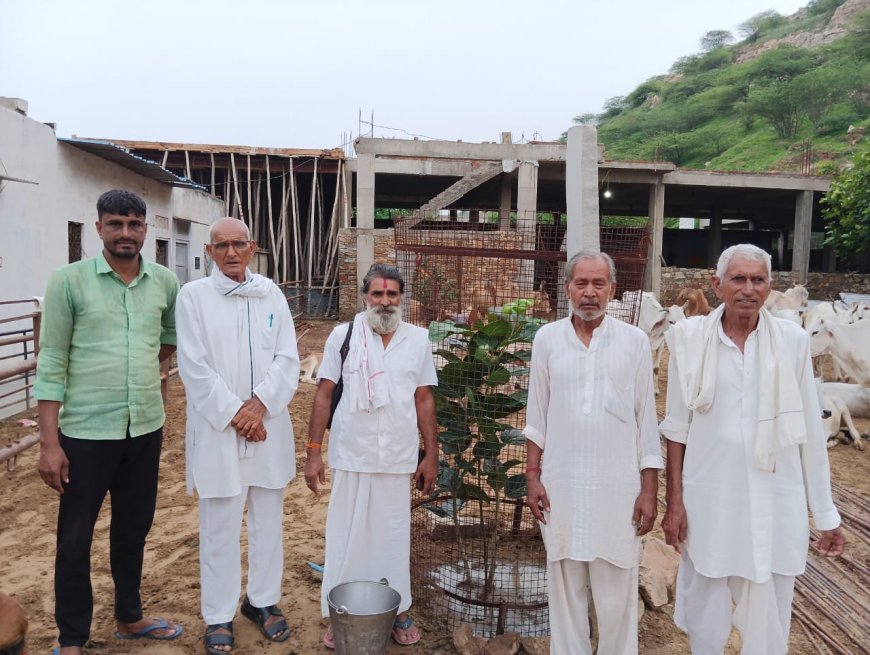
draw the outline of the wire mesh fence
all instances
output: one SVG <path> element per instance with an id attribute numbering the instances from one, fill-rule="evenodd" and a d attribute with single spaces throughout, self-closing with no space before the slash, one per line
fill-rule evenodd
<path id="1" fill-rule="evenodd" d="M 406 283 L 404 315 L 408 321 L 429 327 L 440 382 L 435 390 L 439 435 L 439 473 L 437 489 L 430 497 L 415 492 L 412 513 L 412 590 L 416 601 L 449 633 L 465 622 L 479 635 L 488 637 L 511 630 L 530 637 L 549 634 L 545 554 L 538 527 L 525 503 L 525 411 L 532 340 L 540 325 L 568 314 L 564 290 L 565 228 L 558 216 L 546 224 L 533 216 L 525 219 L 481 211 L 478 222 L 410 217 L 395 225 L 396 257 Z M 644 229 L 601 227 L 602 246 L 616 261 L 621 301 L 608 310 L 624 320 L 637 322 L 649 234 Z"/>

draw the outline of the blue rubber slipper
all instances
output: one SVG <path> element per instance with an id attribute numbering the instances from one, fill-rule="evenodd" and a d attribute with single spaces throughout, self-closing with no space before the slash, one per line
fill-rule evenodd
<path id="1" fill-rule="evenodd" d="M 177 625 L 173 632 L 164 636 L 154 635 L 154 631 L 171 629 L 169 623 L 162 619 L 158 619 L 155 623 L 145 627 L 138 631 L 133 633 L 122 633 L 116 630 L 115 637 L 119 640 L 137 640 L 142 638 L 154 640 L 175 640 L 183 634 L 183 626 Z"/>

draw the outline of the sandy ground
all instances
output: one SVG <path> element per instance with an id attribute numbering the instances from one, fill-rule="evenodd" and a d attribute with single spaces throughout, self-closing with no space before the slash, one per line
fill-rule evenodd
<path id="1" fill-rule="evenodd" d="M 112 585 L 108 567 L 108 509 L 105 505 L 95 533 L 92 559 L 95 608 L 92 630 L 93 653 L 145 653 L 175 655 L 202 653 L 202 623 L 199 611 L 198 523 L 195 500 L 186 494 L 184 478 L 184 393 L 180 381 L 174 377 L 170 387 L 157 514 L 147 547 L 142 589 L 147 614 L 181 621 L 186 633 L 175 642 L 118 642 L 113 638 Z M 13 469 L 0 471 L 0 590 L 15 596 L 23 605 L 30 620 L 29 653 L 47 653 L 55 643 L 52 582 L 57 496 L 42 483 L 36 471 L 38 448 L 31 448 L 19 457 Z M 285 507 L 285 575 L 281 605 L 291 626 L 293 636 L 282 644 L 269 644 L 249 621 L 238 615 L 235 624 L 236 646 L 233 652 L 241 655 L 326 653 L 320 642 L 324 626 L 319 613 L 319 577 L 305 563 L 309 561 L 321 563 L 328 490 L 315 498 L 305 486 L 300 475 L 287 489 Z M 640 653 L 671 655 L 689 652 L 686 638 L 672 625 L 672 604 L 659 611 L 647 611 L 640 622 Z M 830 451 L 834 479 L 866 498 L 870 490 L 870 454 L 841 446 Z M 301 473 L 309 413 L 315 386 L 302 384 L 291 406 L 296 437 L 298 469 Z M 403 648 L 392 643 L 388 652 L 446 654 L 455 652 L 448 637 L 431 630 L 423 612 L 416 612 L 416 618 L 425 636 L 418 646 Z M 334 323 L 315 323 L 299 345 L 302 353 L 319 350 Z M 19 426 L 18 419 L 35 417 L 35 410 L 0 423 L 0 444 L 32 429 Z M 790 653 L 816 653 L 801 631 L 793 626 Z M 856 555 L 865 566 L 868 562 L 868 552 L 860 549 Z M 859 429 L 870 432 L 870 421 L 859 421 Z M 727 652 L 737 653 L 734 636 Z"/>

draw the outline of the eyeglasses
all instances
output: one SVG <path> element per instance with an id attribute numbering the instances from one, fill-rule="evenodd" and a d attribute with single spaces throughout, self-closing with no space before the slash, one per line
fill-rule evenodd
<path id="1" fill-rule="evenodd" d="M 250 242 L 243 240 L 233 240 L 231 241 L 225 241 L 211 244 L 212 249 L 217 252 L 223 253 L 228 251 L 231 246 L 237 253 L 250 247 Z"/>

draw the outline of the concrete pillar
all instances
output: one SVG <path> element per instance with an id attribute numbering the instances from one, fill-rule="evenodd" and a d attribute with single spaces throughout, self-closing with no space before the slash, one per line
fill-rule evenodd
<path id="1" fill-rule="evenodd" d="M 522 161 L 519 166 L 518 177 L 517 208 L 517 232 L 523 248 L 531 251 L 535 250 L 538 176 L 538 161 Z M 521 264 L 518 270 L 518 283 L 522 292 L 532 292 L 534 284 L 534 262 L 530 260 L 521 260 Z"/>
<path id="2" fill-rule="evenodd" d="M 661 282 L 661 262 L 664 222 L 664 208 L 665 184 L 660 180 L 650 186 L 649 191 L 648 211 L 650 230 L 650 240 L 644 285 L 644 290 L 653 292 L 658 299 L 660 294 Z"/>
<path id="3" fill-rule="evenodd" d="M 569 259 L 574 254 L 583 248 L 600 249 L 598 178 L 598 158 L 597 129 L 592 125 L 578 125 L 569 129 L 568 134 L 566 158 L 567 255 Z"/>
<path id="4" fill-rule="evenodd" d="M 504 172 L 501 176 L 500 199 L 500 229 L 510 229 L 510 214 L 512 206 L 511 200 L 512 198 L 512 185 L 511 174 Z"/>
<path id="5" fill-rule="evenodd" d="M 357 177 L 357 277 L 359 284 L 374 262 L 374 241 L 372 232 L 374 228 L 375 204 L 375 154 L 360 154 L 358 158 Z"/>
<path id="6" fill-rule="evenodd" d="M 796 274 L 796 282 L 803 284 L 807 283 L 810 255 L 813 195 L 813 191 L 800 191 L 797 195 L 795 211 L 795 225 L 792 261 L 792 272 Z"/>
<path id="7" fill-rule="evenodd" d="M 537 208 L 538 166 L 538 161 L 522 161 L 519 166 L 518 177 L 517 210 L 517 223 L 518 227 L 522 225 L 526 226 L 535 224 L 535 215 Z"/>
<path id="8" fill-rule="evenodd" d="M 720 207 L 717 205 L 712 208 L 712 213 L 709 225 L 707 256 L 707 266 L 714 269 L 722 250 L 722 213 Z"/>

